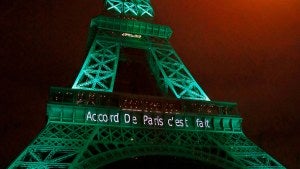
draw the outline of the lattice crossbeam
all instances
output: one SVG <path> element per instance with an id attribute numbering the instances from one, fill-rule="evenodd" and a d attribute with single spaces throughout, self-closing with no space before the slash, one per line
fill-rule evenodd
<path id="1" fill-rule="evenodd" d="M 123 9 L 123 5 L 122 1 L 118 0 L 106 0 L 105 3 L 107 7 L 107 10 L 112 10 L 118 13 L 122 13 Z"/>
<path id="2" fill-rule="evenodd" d="M 124 13 L 126 14 L 130 14 L 136 16 L 138 15 L 138 11 L 137 7 L 134 3 L 128 2 L 124 2 Z"/>
<path id="3" fill-rule="evenodd" d="M 21 154 L 9 168 L 11 169 L 16 168 L 69 168 L 71 163 L 77 155 L 80 150 L 86 143 L 86 141 L 96 127 L 83 125 L 66 124 L 48 123 L 41 133 L 37 137 Z"/>
<path id="4" fill-rule="evenodd" d="M 120 14 L 124 14 L 133 16 L 144 17 L 153 17 L 154 15 L 153 9 L 151 5 L 149 0 L 105 0 L 105 3 L 108 11 L 112 11 L 117 13 Z"/>
<path id="5" fill-rule="evenodd" d="M 180 59 L 175 51 L 171 48 L 167 49 L 159 48 L 152 48 L 151 51 L 152 57 L 155 59 L 149 64 L 154 64 L 150 67 L 158 67 L 155 69 L 160 71 L 153 71 L 156 73 L 155 77 L 158 78 L 157 80 L 163 79 L 164 83 L 162 88 L 165 87 L 169 88 L 177 98 L 190 99 L 201 100 L 205 100 L 209 101 L 208 97 L 202 89 L 194 79 L 188 70 Z"/>
<path id="6" fill-rule="evenodd" d="M 138 4 L 137 7 L 140 12 L 140 15 L 143 16 L 152 16 L 152 18 L 154 14 L 153 9 L 149 3 L 145 1 L 142 1 L 142 4 Z"/>
<path id="7" fill-rule="evenodd" d="M 136 20 L 126 20 L 117 18 L 113 18 L 104 16 L 98 16 L 94 18 L 93 18 L 91 22 L 91 28 L 94 29 L 94 28 L 104 30 L 114 31 L 124 33 L 124 32 L 134 34 L 139 34 L 137 35 L 156 37 L 168 39 L 170 38 L 172 34 L 172 30 L 169 26 L 154 24 L 149 23 Z"/>
<path id="8" fill-rule="evenodd" d="M 26 148 L 23 153 L 19 156 L 14 165 L 13 165 L 8 168 L 66 168 L 70 165 L 70 161 L 73 161 L 74 158 L 77 154 L 77 152 L 69 147 L 62 147 L 50 146 L 46 144 L 42 145 L 44 146 L 38 146 L 32 145 Z"/>
<path id="9" fill-rule="evenodd" d="M 81 158 L 72 165 L 76 168 L 94 164 L 90 161 L 96 160 L 104 165 L 105 164 L 113 162 L 118 159 L 122 159 L 128 157 L 157 153 L 173 155 L 178 153 L 180 157 L 183 153 L 185 157 L 191 156 L 201 159 L 208 156 L 212 161 L 216 160 L 221 165 L 230 165 L 230 168 L 234 168 L 233 159 L 227 155 L 223 150 L 218 148 L 216 144 L 208 137 L 207 133 L 201 132 L 193 132 L 170 130 L 153 130 L 138 128 L 129 128 L 107 127 L 102 126 L 89 143 L 89 144 L 82 154 Z M 223 154 L 222 160 L 217 158 Z M 112 156 L 114 158 L 108 158 Z"/>
<path id="10" fill-rule="evenodd" d="M 112 92 L 116 75 L 117 68 L 119 56 L 119 52 L 120 48 L 118 44 L 110 42 L 95 40 L 91 48 L 84 64 L 78 76 L 73 85 L 72 89 L 83 89 L 88 90 L 99 91 Z"/>
<path id="11" fill-rule="evenodd" d="M 249 140 L 245 145 L 243 141 L 248 140 L 242 132 L 225 134 L 217 132 L 165 129 L 150 129 L 138 127 L 116 127 L 101 125 L 103 126 L 66 123 L 49 122 L 41 133 L 24 151 L 9 168 L 32 168 L 36 167 L 41 168 L 80 168 L 99 167 L 123 159 L 135 156 L 142 156 L 154 154 L 171 155 L 181 157 L 190 158 L 201 161 L 203 160 L 212 164 L 223 167 L 228 168 L 284 168 L 277 162 L 267 154 L 263 152 Z M 245 152 L 251 153 L 251 156 L 246 154 Z"/>
<path id="12" fill-rule="evenodd" d="M 223 147 L 225 151 L 226 151 L 233 156 L 232 157 L 240 161 L 247 168 L 264 168 L 267 166 L 271 168 L 277 168 L 275 167 L 282 168 L 283 168 L 280 163 L 279 163 L 273 158 L 265 152 L 260 148 L 258 147 L 242 133 L 233 133 L 231 134 L 219 133 L 217 134 L 212 134 L 210 135 L 212 138 L 218 145 Z"/>

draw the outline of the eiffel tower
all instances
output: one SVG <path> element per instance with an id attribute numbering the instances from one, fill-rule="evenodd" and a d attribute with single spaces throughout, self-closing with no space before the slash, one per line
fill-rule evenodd
<path id="1" fill-rule="evenodd" d="M 193 160 L 200 165 L 205 163 L 222 168 L 286 168 L 246 137 L 241 127 L 242 119 L 237 110 L 237 103 L 211 101 L 189 72 L 169 42 L 172 32 L 170 27 L 152 23 L 154 12 L 149 0 L 105 0 L 104 2 L 107 12 L 105 16 L 100 15 L 91 20 L 88 43 L 88 53 L 85 61 L 71 89 L 67 88 L 52 87 L 50 91 L 47 112 L 48 121 L 45 127 L 32 142 L 11 164 L 8 168 L 101 168 L 125 159 L 137 160 L 142 157 L 153 156 L 166 156 Z M 153 88 L 150 81 L 147 86 L 143 79 L 148 70 L 148 80 L 156 82 L 158 88 Z M 146 88 L 151 93 L 142 94 L 138 91 Z M 128 73 L 134 73 L 135 79 L 128 78 Z M 138 84 L 131 81 L 142 81 Z"/>

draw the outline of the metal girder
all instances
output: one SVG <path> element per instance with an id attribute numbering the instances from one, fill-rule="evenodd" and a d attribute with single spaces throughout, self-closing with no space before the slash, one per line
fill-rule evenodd
<path id="1" fill-rule="evenodd" d="M 72 87 L 74 89 L 83 89 L 88 90 L 99 91 L 112 92 L 115 80 L 119 56 L 120 47 L 118 43 L 104 41 L 98 40 L 100 39 L 95 39 L 80 72 Z"/>
<path id="2" fill-rule="evenodd" d="M 105 5 L 107 6 L 107 10 L 111 10 L 121 14 L 123 11 L 123 2 L 120 0 L 105 0 Z"/>
<path id="3" fill-rule="evenodd" d="M 223 147 L 223 149 L 229 153 L 230 154 L 241 163 L 246 167 L 243 168 L 283 168 L 283 166 L 272 157 L 256 145 L 243 134 L 231 133 L 233 134 L 218 133 L 220 134 L 211 134 L 212 139 L 216 142 L 215 143 Z"/>
<path id="4" fill-rule="evenodd" d="M 84 146 L 84 142 L 90 134 L 94 129 L 94 127 L 82 125 L 71 125 L 69 124 L 59 125 L 55 123 L 48 123 L 46 126 L 37 137 L 19 156 L 8 168 L 10 169 L 21 168 L 69 168 L 70 164 L 74 159 L 78 153 L 80 147 Z"/>
<path id="5" fill-rule="evenodd" d="M 48 123 L 37 137 L 17 158 L 8 168 L 97 168 L 120 160 L 137 156 L 162 155 L 190 158 L 200 162 L 206 162 L 224 168 L 285 168 L 283 166 L 248 139 L 242 131 L 242 118 L 236 115 L 236 103 L 212 102 L 192 76 L 168 41 L 172 34 L 172 30 L 166 26 L 131 20 L 98 16 L 91 21 L 90 34 L 88 45 L 89 51 L 86 59 L 71 89 L 52 89 L 47 107 Z M 167 98 L 132 96 L 123 95 L 112 93 L 116 76 L 120 50 L 123 46 L 147 50 L 149 65 L 160 87 L 165 94 L 173 93 L 176 98 Z M 105 0 L 107 10 L 116 12 L 122 15 L 128 15 L 136 17 L 153 17 L 154 12 L 149 0 Z M 161 120 L 165 125 L 145 123 L 144 116 Z M 125 117 L 144 119 L 143 123 L 125 123 Z M 90 118 L 89 115 L 91 111 L 95 113 Z M 183 124 L 177 125 L 176 119 Z M 101 123 L 100 115 L 103 119 Z"/>
<path id="6" fill-rule="evenodd" d="M 231 114 L 224 114 L 221 107 L 231 107 L 235 104 L 219 102 L 190 101 L 186 102 L 181 99 L 173 100 L 169 98 L 135 98 L 139 100 L 144 100 L 142 106 L 146 109 L 140 109 L 138 105 L 133 105 L 141 110 L 150 110 L 150 112 L 129 110 L 130 104 L 125 105 L 124 101 L 131 100 L 136 97 L 129 95 L 124 95 L 111 93 L 57 88 L 53 88 L 51 91 L 47 110 L 48 122 L 46 126 L 36 138 L 19 156 L 8 168 L 10 169 L 19 168 L 98 168 L 120 160 L 135 157 L 154 155 L 162 155 L 189 158 L 198 161 L 200 166 L 202 162 L 225 168 L 273 168 L 280 169 L 284 167 L 252 142 L 245 136 L 241 129 L 241 117 Z M 138 119 L 142 119 L 139 115 L 148 114 L 152 112 L 155 117 L 160 116 L 168 119 L 170 116 L 179 117 L 183 115 L 188 119 L 195 122 L 194 116 L 202 116 L 210 121 L 210 127 L 205 129 L 197 127 L 196 124 L 188 126 L 176 128 L 169 125 L 155 127 L 142 124 L 129 124 L 124 121 L 122 112 L 128 114 L 135 115 Z M 119 116 L 117 123 L 107 122 L 109 123 L 91 122 L 87 120 L 87 112 L 92 111 L 98 115 L 103 114 L 111 115 L 117 112 Z M 219 114 L 210 115 L 210 110 L 201 114 L 191 111 L 187 105 L 195 103 L 204 105 L 208 104 L 218 107 Z M 147 106 L 157 107 L 160 104 L 154 104 L 145 105 L 144 103 L 150 103 L 155 100 L 160 101 L 165 104 L 170 105 L 176 101 L 177 108 L 173 107 L 172 112 L 158 111 Z"/>
<path id="7" fill-rule="evenodd" d="M 230 128 L 236 130 L 241 130 L 241 125 L 240 127 L 241 120 L 237 111 L 237 104 L 230 102 L 205 101 L 197 100 L 192 100 L 178 99 L 170 97 L 167 98 L 163 97 L 154 96 L 148 97 L 144 95 L 134 95 L 127 93 L 113 93 L 101 92 L 85 90 L 80 90 L 67 88 L 55 87 L 51 87 L 48 102 L 48 109 L 53 109 L 48 111 L 49 120 L 60 121 L 65 121 L 60 118 L 65 118 L 69 119 L 74 122 L 80 122 L 81 117 L 79 117 L 83 115 L 72 114 L 76 109 L 80 109 L 85 106 L 106 107 L 104 106 L 115 107 L 124 110 L 139 111 L 161 113 L 166 113 L 173 114 L 189 112 L 194 114 L 217 115 L 228 115 L 232 117 L 238 117 L 237 122 L 236 120 L 230 121 L 221 118 L 215 118 L 216 124 L 222 123 L 227 125 L 216 127 L 217 128 L 223 128 L 225 129 Z M 60 113 L 56 114 L 54 113 L 62 111 L 62 107 L 66 107 L 63 109 L 66 116 Z M 57 106 L 58 103 L 62 106 Z M 67 108 L 68 105 L 71 108 Z"/>
<path id="8" fill-rule="evenodd" d="M 145 49 L 149 54 L 149 63 L 161 89 L 164 93 L 168 93 L 170 91 L 178 98 L 210 101 L 208 97 L 192 76 L 175 51 L 166 41 L 171 36 L 172 31 L 169 27 L 142 22 L 127 20 L 122 20 L 99 16 L 92 21 L 91 28 L 98 34 L 92 33 L 94 36 L 94 41 L 86 60 L 73 86 L 73 89 L 82 89 L 100 91 L 112 92 L 117 68 L 119 51 L 121 47 L 133 47 Z M 162 42 L 150 41 L 154 36 L 166 40 Z M 126 37 L 136 35 L 142 36 L 140 38 Z M 124 33 L 128 33 L 125 36 Z"/>
<path id="9" fill-rule="evenodd" d="M 234 163 L 234 159 L 227 157 L 225 152 L 220 149 L 217 149 L 211 139 L 210 141 L 205 133 L 194 133 L 178 131 L 156 130 L 152 130 L 133 128 L 124 128 L 102 127 L 93 138 L 83 153 L 83 154 L 79 160 L 73 163 L 74 168 L 97 168 L 122 159 L 138 156 L 153 155 L 169 155 L 194 159 L 201 161 L 201 160 L 210 162 L 216 165 L 228 168 L 238 168 L 238 165 Z M 220 157 L 221 154 L 226 156 Z M 198 142 L 194 143 L 196 139 Z"/>
<path id="10" fill-rule="evenodd" d="M 242 132 L 232 133 L 226 133 L 203 131 L 177 130 L 171 129 L 151 129 L 136 127 L 113 127 L 109 125 L 102 125 L 104 126 L 56 122 L 49 122 L 44 129 L 38 136 L 11 165 L 8 169 L 19 168 L 97 168 L 127 158 L 151 155 L 164 155 L 189 158 L 199 161 L 207 162 L 211 164 L 225 168 L 285 168 L 265 153 L 264 154 L 258 147 L 253 144 L 248 144 L 250 141 L 246 138 Z M 248 151 L 248 155 L 244 156 L 242 152 L 244 150 Z M 234 150 L 230 149 L 234 146 Z"/>
<path id="11" fill-rule="evenodd" d="M 151 23 L 134 20 L 121 19 L 117 18 L 113 18 L 100 15 L 92 19 L 90 27 L 92 28 L 91 30 L 101 29 L 106 30 L 115 31 L 123 33 L 137 34 L 143 36 L 159 37 L 160 38 L 168 39 L 170 38 L 172 34 L 172 30 L 169 26 L 154 24 Z"/>
<path id="12" fill-rule="evenodd" d="M 185 99 L 204 100 L 209 101 L 210 99 L 208 97 L 192 76 L 186 67 L 178 56 L 174 49 L 170 47 L 170 48 L 150 48 L 151 53 L 151 57 L 153 57 L 153 61 L 150 61 L 151 66 L 150 66 L 153 70 L 153 72 L 163 91 L 171 90 L 176 97 Z"/>
<path id="13" fill-rule="evenodd" d="M 109 11 L 112 11 L 119 14 L 129 15 L 133 16 L 142 17 L 152 17 L 154 16 L 154 12 L 149 0 L 105 0 L 106 9 Z"/>

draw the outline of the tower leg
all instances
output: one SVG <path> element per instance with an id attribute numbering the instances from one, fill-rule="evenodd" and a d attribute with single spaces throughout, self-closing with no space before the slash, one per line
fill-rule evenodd
<path id="1" fill-rule="evenodd" d="M 119 56 L 120 47 L 118 43 L 109 41 L 100 40 L 96 37 L 90 49 L 86 59 L 78 76 L 73 85 L 72 89 L 79 89 L 97 91 L 112 92 L 115 80 L 116 75 Z"/>
<path id="2" fill-rule="evenodd" d="M 164 48 L 154 47 L 150 49 L 150 54 L 152 58 L 149 58 L 150 67 L 151 67 L 154 75 L 161 88 L 164 92 L 168 92 L 169 89 L 177 98 L 185 99 L 204 100 L 209 101 L 209 98 L 198 84 L 181 60 L 178 55 L 170 45 L 168 48 Z"/>

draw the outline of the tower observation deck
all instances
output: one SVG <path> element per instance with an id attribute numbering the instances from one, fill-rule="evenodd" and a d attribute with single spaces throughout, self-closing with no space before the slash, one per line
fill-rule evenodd
<path id="1" fill-rule="evenodd" d="M 106 10 L 105 15 L 100 15 L 92 19 L 90 24 L 87 56 L 72 87 L 73 88 L 51 87 L 47 107 L 47 123 L 45 127 L 39 134 L 10 165 L 8 169 L 19 168 L 106 168 L 122 160 L 129 159 L 135 161 L 144 157 L 153 156 L 190 159 L 198 166 L 206 164 L 218 168 L 286 168 L 246 137 L 242 129 L 242 119 L 237 110 L 237 103 L 211 101 L 204 91 L 193 77 L 169 42 L 173 32 L 169 26 L 151 23 L 155 13 L 149 0 L 104 0 Z"/>

